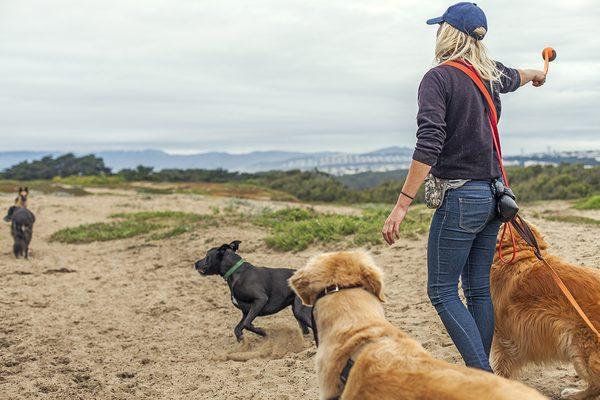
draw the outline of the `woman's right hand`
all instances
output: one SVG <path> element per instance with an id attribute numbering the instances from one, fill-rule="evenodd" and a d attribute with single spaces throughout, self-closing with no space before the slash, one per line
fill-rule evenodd
<path id="1" fill-rule="evenodd" d="M 386 220 L 383 227 L 382 232 L 383 237 L 386 243 L 391 246 L 399 237 L 400 227 L 405 217 L 408 210 L 408 207 L 397 203 Z"/>
<path id="2" fill-rule="evenodd" d="M 521 86 L 522 86 L 531 81 L 534 87 L 539 87 L 544 84 L 546 79 L 546 75 L 543 71 L 539 70 L 529 69 L 520 70 L 521 74 Z"/>

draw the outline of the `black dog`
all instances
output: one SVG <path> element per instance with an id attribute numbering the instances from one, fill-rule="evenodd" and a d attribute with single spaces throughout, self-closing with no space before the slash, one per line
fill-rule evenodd
<path id="1" fill-rule="evenodd" d="M 209 250 L 204 258 L 195 263 L 196 270 L 202 275 L 221 275 L 229 285 L 233 305 L 242 311 L 243 317 L 234 330 L 237 340 L 241 342 L 243 335 L 243 328 L 262 336 L 266 336 L 265 331 L 253 325 L 253 320 L 258 316 L 272 315 L 291 305 L 293 313 L 305 335 L 310 332 L 307 328 L 311 327 L 310 308 L 303 305 L 301 301 L 290 288 L 288 281 L 295 271 L 291 269 L 256 267 L 245 261 L 236 253 L 239 247 L 240 240 Z"/>
<path id="2" fill-rule="evenodd" d="M 13 252 L 16 258 L 22 256 L 27 260 L 29 253 L 29 245 L 31 241 L 33 232 L 33 226 L 35 222 L 35 217 L 33 213 L 26 208 L 17 206 L 11 206 L 9 209 L 7 214 L 4 218 L 5 222 L 12 222 L 11 227 L 11 233 L 14 241 L 13 248 Z"/>

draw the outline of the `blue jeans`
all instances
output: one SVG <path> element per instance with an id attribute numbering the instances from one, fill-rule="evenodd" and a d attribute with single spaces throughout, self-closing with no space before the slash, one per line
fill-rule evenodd
<path id="1" fill-rule="evenodd" d="M 491 181 L 470 181 L 460 188 L 448 191 L 440 208 L 436 210 L 431 223 L 428 244 L 428 294 L 451 338 L 468 366 L 490 371 L 489 357 L 494 327 L 494 313 L 490 293 L 490 270 L 494 255 L 497 236 L 501 222 L 496 218 L 496 201 L 492 193 Z M 463 291 L 466 298 L 467 308 L 461 301 L 458 294 L 458 279 L 461 278 Z"/>

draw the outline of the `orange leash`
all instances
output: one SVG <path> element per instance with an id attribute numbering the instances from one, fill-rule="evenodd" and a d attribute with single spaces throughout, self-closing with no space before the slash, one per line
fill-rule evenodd
<path id="1" fill-rule="evenodd" d="M 518 215 L 511 223 L 519 234 L 528 245 L 532 247 L 535 256 L 547 266 L 551 273 L 552 278 L 563 294 L 585 323 L 600 341 L 600 333 L 583 310 L 553 266 L 546 261 L 542 254 L 534 234 L 528 224 Z"/>
<path id="2" fill-rule="evenodd" d="M 569 302 L 586 324 L 592 331 L 596 336 L 599 341 L 600 339 L 600 333 L 583 310 L 554 268 L 542 257 L 541 260 L 550 270 L 553 278 L 555 282 Z"/>
<path id="3" fill-rule="evenodd" d="M 503 225 L 501 237 L 498 243 L 497 247 L 497 251 L 499 259 L 503 264 L 512 264 L 516 257 L 517 251 L 517 247 L 516 238 L 513 231 L 512 226 L 508 223 L 504 223 Z M 510 238 L 512 242 L 513 248 L 512 257 L 508 261 L 504 259 L 502 242 L 503 243 L 507 230 L 510 234 Z"/>

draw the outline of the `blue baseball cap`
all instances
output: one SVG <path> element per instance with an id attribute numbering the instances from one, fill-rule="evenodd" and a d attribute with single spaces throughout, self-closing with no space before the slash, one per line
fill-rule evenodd
<path id="1" fill-rule="evenodd" d="M 434 18 L 427 20 L 427 24 L 431 25 L 438 24 L 445 22 L 459 30 L 478 40 L 482 40 L 484 35 L 479 35 L 474 32 L 478 27 L 484 27 L 487 32 L 487 19 L 482 9 L 477 6 L 477 4 L 468 2 L 460 2 L 449 7 L 441 17 Z"/>

